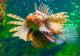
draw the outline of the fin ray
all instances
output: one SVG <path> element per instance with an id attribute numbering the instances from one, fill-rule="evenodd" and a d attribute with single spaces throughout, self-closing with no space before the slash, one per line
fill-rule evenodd
<path id="1" fill-rule="evenodd" d="M 24 19 L 16 15 L 12 14 L 7 14 L 7 16 L 8 16 L 21 21 L 24 21 Z"/>
<path id="2" fill-rule="evenodd" d="M 7 23 L 10 24 L 22 25 L 24 22 L 18 21 L 11 21 Z"/>
<path id="3" fill-rule="evenodd" d="M 18 27 L 15 27 L 9 30 L 9 32 L 14 32 L 19 30 L 20 28 L 20 26 L 16 26 Z"/>
<path id="4" fill-rule="evenodd" d="M 19 37 L 19 38 L 24 40 L 27 41 L 27 35 L 29 31 L 29 27 L 28 29 L 25 25 L 22 25 L 20 28 L 20 30 L 13 34 L 13 37 Z"/>

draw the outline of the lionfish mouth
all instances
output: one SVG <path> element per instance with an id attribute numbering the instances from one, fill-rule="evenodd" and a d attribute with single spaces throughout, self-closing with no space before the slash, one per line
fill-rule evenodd
<path id="1" fill-rule="evenodd" d="M 52 36 L 54 35 L 50 32 L 42 31 L 42 33 L 48 36 Z"/>
<path id="2" fill-rule="evenodd" d="M 54 36 L 53 38 L 53 34 L 51 32 L 43 31 L 42 32 L 45 36 L 50 42 L 55 42 L 56 40 Z"/>

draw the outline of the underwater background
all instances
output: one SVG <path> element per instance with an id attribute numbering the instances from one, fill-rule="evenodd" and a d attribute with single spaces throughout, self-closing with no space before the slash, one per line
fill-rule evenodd
<path id="1" fill-rule="evenodd" d="M 0 22 L 0 56 L 80 56 L 80 0 L 6 0 L 6 2 L 4 2 L 4 3 L 6 7 L 5 17 L 4 22 Z M 68 34 L 67 38 L 68 37 L 72 38 L 69 40 L 67 40 L 67 43 L 65 43 L 58 45 L 51 43 L 46 47 L 44 48 L 34 48 L 31 44 L 30 42 L 27 42 L 23 40 L 18 38 L 17 36 L 17 38 L 13 38 L 12 35 L 14 33 L 10 33 L 9 30 L 11 28 L 15 26 L 9 25 L 6 23 L 10 21 L 10 20 L 14 20 L 13 19 L 6 16 L 6 14 L 10 13 L 15 14 L 25 19 L 28 14 L 34 11 L 35 11 L 34 4 L 36 3 L 38 7 L 41 3 L 43 3 L 49 6 L 51 10 L 53 10 L 54 13 L 63 12 L 68 12 L 69 20 L 70 21 L 65 24 L 69 26 L 65 26 L 66 31 L 70 30 L 70 32 L 67 32 Z M 70 34 L 71 32 L 75 32 L 75 30 L 77 34 L 76 36 L 72 35 L 76 33 Z"/>

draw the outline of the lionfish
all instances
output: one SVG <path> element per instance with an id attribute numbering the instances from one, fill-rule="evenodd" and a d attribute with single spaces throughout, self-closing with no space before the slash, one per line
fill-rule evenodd
<path id="1" fill-rule="evenodd" d="M 64 23 L 68 21 L 67 19 L 68 17 L 67 12 L 62 12 L 54 14 L 53 15 L 53 11 L 49 9 L 48 5 L 46 5 L 42 3 L 38 8 L 36 8 L 34 12 L 29 14 L 30 15 L 27 15 L 26 19 L 24 19 L 16 15 L 12 14 L 8 14 L 6 15 L 15 19 L 17 19 L 17 21 L 11 21 L 7 23 L 10 24 L 15 24 L 19 26 L 13 28 L 8 31 L 11 32 L 16 32 L 11 36 L 15 37 L 19 37 L 19 38 L 24 40 L 27 41 L 31 41 L 31 42 L 33 46 L 38 48 L 42 48 L 47 46 L 49 42 L 55 43 L 59 43 L 60 44 L 64 42 L 65 41 L 63 35 L 63 29 Z M 60 35 L 63 37 L 60 38 L 56 38 L 56 35 Z"/>

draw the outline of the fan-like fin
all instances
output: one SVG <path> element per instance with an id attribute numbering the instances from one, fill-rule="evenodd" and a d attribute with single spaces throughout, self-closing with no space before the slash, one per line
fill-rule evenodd
<path id="1" fill-rule="evenodd" d="M 42 2 L 38 9 L 40 11 L 42 11 L 42 9 L 44 5 Z"/>
<path id="2" fill-rule="evenodd" d="M 45 7 L 44 3 L 43 6 L 42 6 L 40 11 L 43 12 Z"/>
<path id="3" fill-rule="evenodd" d="M 18 38 L 22 39 L 26 41 L 27 40 L 27 36 L 29 29 L 25 27 L 27 26 L 23 25 L 22 25 L 19 31 L 13 34 L 13 37 L 20 37 Z"/>
<path id="4" fill-rule="evenodd" d="M 24 32 L 20 30 L 20 31 L 17 32 L 13 34 L 13 37 L 19 37 L 19 38 L 24 40 L 27 41 L 27 38 L 28 30 L 27 30 Z"/>
<path id="5" fill-rule="evenodd" d="M 24 21 L 24 19 L 16 15 L 12 14 L 7 14 L 7 16 L 8 16 L 21 21 Z"/>
<path id="6" fill-rule="evenodd" d="M 66 12 L 60 12 L 62 13 L 57 13 L 56 16 L 60 17 L 58 18 L 64 19 L 68 17 L 66 14 L 68 13 Z"/>
<path id="7" fill-rule="evenodd" d="M 38 9 L 39 11 L 44 13 L 48 15 L 52 15 L 53 13 L 53 11 L 51 9 L 50 11 L 48 5 L 42 4 L 42 2 Z"/>
<path id="8" fill-rule="evenodd" d="M 34 6 L 36 11 L 37 9 L 37 5 L 35 1 Z"/>
<path id="9" fill-rule="evenodd" d="M 53 15 L 53 14 L 49 17 L 53 19 L 53 20 L 57 20 L 59 22 L 64 23 L 62 22 L 67 22 L 69 20 L 67 18 L 69 17 L 66 12 L 59 12 L 61 13 L 57 13 Z"/>
<path id="10" fill-rule="evenodd" d="M 43 13 L 45 13 L 47 9 L 48 5 L 43 4 L 45 5 L 44 6 L 42 10 L 43 10 Z"/>
<path id="11" fill-rule="evenodd" d="M 41 3 L 41 4 L 38 9 L 39 11 L 44 12 L 45 12 L 45 11 L 47 7 L 47 5 Z"/>
<path id="12" fill-rule="evenodd" d="M 20 26 L 16 26 L 18 27 L 15 27 L 9 30 L 9 32 L 14 32 L 20 30 Z"/>
<path id="13" fill-rule="evenodd" d="M 49 9 L 48 7 L 44 13 L 48 15 Z"/>
<path id="14" fill-rule="evenodd" d="M 49 10 L 48 14 L 49 16 L 53 14 L 53 11 Z"/>
<path id="15" fill-rule="evenodd" d="M 20 31 L 18 31 L 14 33 L 13 36 L 14 37 L 19 37 Z"/>
<path id="16" fill-rule="evenodd" d="M 10 24 L 22 25 L 24 22 L 18 21 L 11 21 L 7 23 Z"/>
<path id="17" fill-rule="evenodd" d="M 42 3 L 41 3 L 38 9 L 39 10 L 40 10 L 42 5 L 44 4 Z"/>

